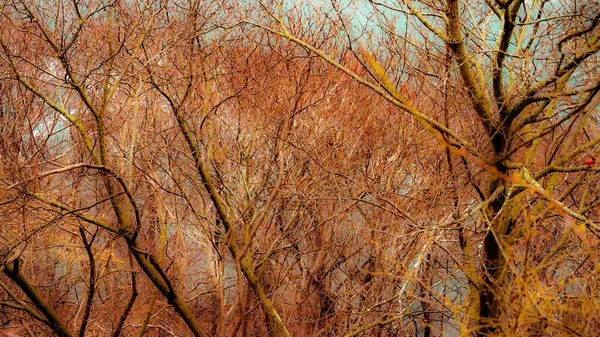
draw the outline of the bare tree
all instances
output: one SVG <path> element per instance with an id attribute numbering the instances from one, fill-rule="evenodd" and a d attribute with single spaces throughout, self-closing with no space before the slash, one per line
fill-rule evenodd
<path id="1" fill-rule="evenodd" d="M 548 295 L 574 268 L 556 255 L 568 246 L 577 261 L 593 269 L 595 253 L 566 244 L 572 239 L 581 240 L 583 246 L 596 244 L 598 227 L 593 221 L 595 200 L 584 181 L 597 170 L 590 158 L 584 166 L 583 157 L 587 154 L 594 158 L 598 138 L 595 120 L 598 103 L 598 4 L 594 2 L 459 1 L 333 2 L 328 14 L 321 17 L 328 22 L 330 36 L 347 40 L 347 47 L 365 70 L 360 74 L 333 48 L 321 47 L 305 36 L 305 29 L 292 13 L 301 13 L 307 6 L 300 5 L 286 12 L 262 4 L 262 9 L 272 20 L 248 18 L 249 23 L 296 43 L 412 116 L 438 139 L 437 146 L 446 151 L 451 180 L 448 185 L 456 189 L 454 207 L 445 208 L 454 220 L 445 222 L 457 230 L 436 236 L 435 245 L 446 246 L 438 240 L 453 237 L 461 254 L 456 263 L 462 274 L 469 282 L 469 300 L 456 302 L 476 309 L 464 311 L 460 319 L 482 336 L 521 331 L 544 333 L 548 330 L 569 333 L 586 330 L 585 325 L 598 322 L 583 313 L 585 324 L 574 329 L 571 322 L 554 319 L 567 313 L 556 306 L 551 310 L 556 316 L 547 315 L 539 301 L 567 303 L 571 301 L 593 301 L 589 290 L 570 294 L 569 299 Z M 548 244 L 531 247 L 539 239 L 532 233 L 561 231 L 565 231 Z M 558 265 L 562 266 L 550 282 L 542 282 L 542 274 Z M 411 98 L 406 95 L 409 88 L 423 93 L 428 97 Z M 515 308 L 515 298 L 523 302 Z M 444 76 L 437 69 L 448 69 Z M 377 322 L 391 324 L 393 319 Z M 541 296 L 538 287 L 546 289 Z M 572 237 L 576 227 L 579 235 Z"/>
<path id="2" fill-rule="evenodd" d="M 58 3 L 13 1 L 2 4 L 0 47 L 0 215 L 3 225 L 0 235 L 0 330 L 11 334 L 108 335 L 282 336 L 588 335 L 598 328 L 597 186 L 598 96 L 599 5 L 590 1 L 402 1 L 275 3 L 176 1 Z"/>

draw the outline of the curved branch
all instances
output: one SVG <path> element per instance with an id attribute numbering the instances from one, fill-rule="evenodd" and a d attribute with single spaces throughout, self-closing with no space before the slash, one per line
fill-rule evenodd
<path id="1" fill-rule="evenodd" d="M 20 182 L 11 184 L 5 188 L 8 189 L 14 188 L 22 184 L 44 177 L 80 168 L 90 168 L 106 172 L 116 180 L 122 188 L 128 200 L 133 208 L 136 220 L 137 228 L 133 231 L 129 231 L 129 229 L 125 228 L 123 233 L 116 232 L 119 234 L 125 234 L 129 235 L 129 238 L 134 238 L 138 229 L 141 228 L 141 218 L 138 206 L 134 199 L 125 182 L 116 172 L 106 166 L 83 163 L 79 163 L 70 165 L 57 169 L 44 172 Z M 75 211 L 62 203 L 56 202 L 47 202 L 42 196 L 40 199 L 36 193 L 34 197 L 39 200 L 51 205 L 70 212 Z M 92 222 L 85 218 L 80 218 L 83 220 L 94 224 L 114 232 L 115 230 L 104 224 L 99 224 L 95 221 Z"/>

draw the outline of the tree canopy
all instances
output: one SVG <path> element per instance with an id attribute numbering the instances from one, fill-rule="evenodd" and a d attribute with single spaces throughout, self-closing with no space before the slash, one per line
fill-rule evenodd
<path id="1" fill-rule="evenodd" d="M 14 1 L 2 1 L 0 20 L 0 329 L 5 335 L 125 336 L 590 336 L 600 329 L 599 187 L 600 37 L 600 2 L 585 0 L 429 0 L 236 2 L 203 0 L 73 1 Z"/>

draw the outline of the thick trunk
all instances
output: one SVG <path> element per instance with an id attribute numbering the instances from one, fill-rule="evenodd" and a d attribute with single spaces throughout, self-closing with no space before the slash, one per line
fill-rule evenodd
<path id="1" fill-rule="evenodd" d="M 484 270 L 485 274 L 483 280 L 484 281 L 479 291 L 480 304 L 479 321 L 480 330 L 478 332 L 477 336 L 487 336 L 492 335 L 498 330 L 498 319 L 501 313 L 502 301 L 500 289 L 500 284 L 504 268 L 505 262 L 501 255 L 501 247 L 490 229 L 484 240 L 483 251 L 485 259 Z"/>
<path id="2" fill-rule="evenodd" d="M 479 336 L 488 336 L 496 334 L 498 331 L 500 320 L 504 306 L 502 292 L 501 290 L 505 282 L 506 261 L 502 251 L 501 242 L 505 242 L 506 238 L 510 231 L 512 220 L 507 210 L 510 208 L 510 204 L 505 193 L 508 187 L 506 182 L 500 177 L 496 177 L 491 185 L 492 194 L 497 188 L 503 189 L 499 196 L 489 204 L 489 218 L 491 222 L 488 229 L 483 243 L 482 252 L 484 259 L 484 267 L 483 283 L 479 288 L 479 301 L 480 305 L 478 326 L 480 327 L 477 334 Z M 506 175 L 506 167 L 500 164 L 495 166 L 502 175 Z"/>
<path id="3" fill-rule="evenodd" d="M 501 242 L 505 241 L 506 236 L 510 230 L 512 220 L 507 210 L 511 204 L 507 199 L 508 183 L 505 179 L 508 170 L 503 160 L 493 163 L 496 170 L 490 184 L 490 193 L 494 193 L 497 189 L 501 189 L 499 196 L 490 202 L 488 210 L 489 227 L 485 236 L 482 249 L 484 260 L 484 267 L 483 283 L 479 288 L 479 300 L 480 306 L 478 327 L 479 325 L 478 336 L 488 336 L 495 335 L 498 331 L 504 304 L 501 290 L 505 282 L 506 261 L 502 252 Z M 505 123 L 490 135 L 491 144 L 496 158 L 503 158 L 509 143 L 508 138 L 509 127 L 510 123 Z"/>

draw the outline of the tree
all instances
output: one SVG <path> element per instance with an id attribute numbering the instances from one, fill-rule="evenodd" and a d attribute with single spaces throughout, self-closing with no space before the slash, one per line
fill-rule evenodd
<path id="1" fill-rule="evenodd" d="M 2 4 L 1 63 L 0 216 L 4 225 L 0 237 L 0 330 L 9 333 L 71 335 L 192 335 L 199 336 L 376 335 L 585 335 L 598 328 L 597 245 L 597 166 L 584 161 L 597 155 L 599 9 L 592 2 L 514 1 L 503 2 L 403 1 L 400 5 L 385 2 L 273 3 L 174 1 L 58 3 L 15 1 Z"/>
<path id="2" fill-rule="evenodd" d="M 457 262 L 469 283 L 469 301 L 475 309 L 459 316 L 467 328 L 471 318 L 478 335 L 508 334 L 523 330 L 542 334 L 547 328 L 570 333 L 587 330 L 584 326 L 574 327 L 563 319 L 573 302 L 593 300 L 589 289 L 565 295 L 566 288 L 556 289 L 561 280 L 566 281 L 576 270 L 562 263 L 561 252 L 568 246 L 576 260 L 594 270 L 596 254 L 586 249 L 597 244 L 598 227 L 594 222 L 595 186 L 588 180 L 598 169 L 583 165 L 583 155 L 594 152 L 599 140 L 595 118 L 599 101 L 598 61 L 600 13 L 596 2 L 522 1 L 449 1 L 359 2 L 332 2 L 332 11 L 322 18 L 331 30 L 329 34 L 348 41 L 347 46 L 367 72 L 361 75 L 348 66 L 335 49 L 322 48 L 302 36 L 304 32 L 291 14 L 262 5 L 272 22 L 248 19 L 249 23 L 298 44 L 414 117 L 439 140 L 438 146 L 446 151 L 446 164 L 456 191 L 453 206 L 446 209 L 452 214 L 462 261 Z M 406 87 L 430 92 L 428 99 L 418 101 L 406 97 Z M 555 233 L 549 246 L 539 246 L 534 233 Z M 557 321 L 540 308 L 540 302 L 563 304 L 550 311 L 562 318 Z M 476 220 L 466 215 L 464 206 L 478 202 Z M 598 324 L 585 313 L 580 313 L 582 322 Z M 481 267 L 478 261 L 479 253 L 471 249 L 480 244 Z M 555 279 L 542 281 L 547 273 L 553 274 Z M 531 245 L 538 245 L 541 251 L 532 252 Z M 467 171 L 457 171 L 461 161 Z M 552 292 L 564 294 L 550 299 Z M 564 234 L 557 234 L 557 228 L 564 228 Z M 563 267 L 554 271 L 555 262 Z M 442 75 L 435 69 L 447 69 Z M 477 125 L 467 125 L 472 118 Z M 298 6 L 296 14 L 306 8 Z M 578 240 L 582 247 L 573 248 Z"/>

